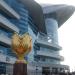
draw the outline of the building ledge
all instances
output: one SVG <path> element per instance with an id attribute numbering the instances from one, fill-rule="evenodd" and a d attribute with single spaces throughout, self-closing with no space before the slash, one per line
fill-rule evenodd
<path id="1" fill-rule="evenodd" d="M 20 15 L 7 4 L 4 0 L 0 0 L 0 9 L 2 10 L 11 17 L 18 19 L 20 19 Z"/>
<path id="2" fill-rule="evenodd" d="M 3 16 L 1 14 L 0 16 L 0 26 L 4 28 L 5 29 L 10 30 L 8 31 L 18 32 L 19 34 L 19 28 L 17 27 L 13 24 L 7 19 Z"/>
<path id="3" fill-rule="evenodd" d="M 39 56 L 49 57 L 57 60 L 64 61 L 64 57 L 53 53 L 46 52 L 39 50 L 41 51 L 37 51 L 36 55 Z"/>
<path id="4" fill-rule="evenodd" d="M 5 47 L 10 47 L 11 45 L 11 39 L 4 35 L 5 34 L 0 34 L 0 45 L 1 45 Z"/>
<path id="5" fill-rule="evenodd" d="M 12 64 L 13 66 L 14 62 L 15 64 L 16 58 L 11 56 L 10 57 L 4 54 L 0 53 L 0 62 L 3 62 L 7 64 Z"/>
<path id="6" fill-rule="evenodd" d="M 61 47 L 56 44 L 49 43 L 49 42 L 38 39 L 35 41 L 35 44 L 37 44 L 41 46 L 42 46 L 53 49 L 54 50 L 61 50 L 63 48 Z"/>

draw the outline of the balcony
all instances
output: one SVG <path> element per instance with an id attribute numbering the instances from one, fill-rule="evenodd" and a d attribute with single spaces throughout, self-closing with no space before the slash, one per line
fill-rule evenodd
<path id="1" fill-rule="evenodd" d="M 4 63 L 14 64 L 16 60 L 16 58 L 15 57 L 11 57 L 10 55 L 10 57 L 4 54 L 0 53 L 0 62 L 6 62 Z"/>
<path id="2" fill-rule="evenodd" d="M 35 44 L 37 44 L 44 47 L 53 49 L 54 50 L 61 50 L 63 48 L 59 46 L 58 43 L 53 43 L 53 40 L 49 38 L 51 37 L 43 33 L 38 33 L 37 38 L 35 42 Z"/>
<path id="3" fill-rule="evenodd" d="M 19 34 L 19 28 L 17 27 L 13 24 L 7 19 L 3 16 L 1 14 L 0 17 L 0 26 L 3 27 L 3 28 L 13 32 L 18 32 Z"/>
<path id="4" fill-rule="evenodd" d="M 5 47 L 10 47 L 11 43 L 11 39 L 4 35 L 5 34 L 0 34 L 0 45 L 1 45 Z"/>
<path id="5" fill-rule="evenodd" d="M 56 44 L 53 44 L 48 42 L 44 40 L 38 39 L 36 39 L 35 44 L 37 44 L 44 47 L 50 48 L 56 50 L 61 50 L 62 48 Z"/>
<path id="6" fill-rule="evenodd" d="M 6 2 L 3 1 L 5 0 L 0 0 L 0 9 L 2 10 L 11 17 L 18 19 L 20 19 L 20 15 L 17 13 L 16 12 L 16 11 L 11 8 Z"/>
<path id="7" fill-rule="evenodd" d="M 64 60 L 63 56 L 57 55 L 59 54 L 52 53 L 41 51 L 37 51 L 36 55 L 41 56 L 49 57 L 55 59 L 62 61 L 64 61 Z"/>

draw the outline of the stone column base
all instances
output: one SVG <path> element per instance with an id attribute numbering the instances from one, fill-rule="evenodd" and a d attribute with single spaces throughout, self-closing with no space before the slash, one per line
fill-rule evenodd
<path id="1" fill-rule="evenodd" d="M 14 66 L 13 71 L 13 75 L 27 75 L 27 64 L 23 63 L 15 63 Z"/>

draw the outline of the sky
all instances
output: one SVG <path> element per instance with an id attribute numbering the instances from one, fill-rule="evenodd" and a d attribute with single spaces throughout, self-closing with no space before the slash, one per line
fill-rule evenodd
<path id="1" fill-rule="evenodd" d="M 58 30 L 59 44 L 61 47 L 62 45 L 62 51 L 61 49 L 60 55 L 64 56 L 64 61 L 60 64 L 69 65 L 72 72 L 73 71 L 75 70 L 75 21 L 74 23 L 75 19 L 75 13 L 61 26 Z M 45 4 L 43 3 L 50 4 L 66 4 L 75 6 L 75 1 L 73 0 L 34 0 L 41 4 Z"/>

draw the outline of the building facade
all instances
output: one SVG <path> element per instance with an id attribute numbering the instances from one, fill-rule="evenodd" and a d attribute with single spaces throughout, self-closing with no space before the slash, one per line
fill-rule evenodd
<path id="1" fill-rule="evenodd" d="M 34 35 L 38 32 L 37 31 L 36 27 L 35 27 L 33 22 L 31 21 L 33 21 L 31 17 L 29 16 L 29 12 L 28 11 L 22 3 L 20 3 L 16 0 L 7 0 L 3 1 L 5 0 L 0 0 L 0 50 L 1 54 L 3 57 L 3 59 L 0 55 L 1 62 L 0 63 L 2 64 L 0 64 L 2 67 L 0 67 L 0 73 L 6 73 L 7 67 L 6 69 L 6 65 L 8 68 L 8 63 L 12 64 L 13 63 L 16 61 L 16 55 L 12 52 L 11 47 L 11 37 L 15 31 L 16 32 L 19 33 L 21 35 L 25 33 L 25 32 L 29 32 L 32 37 L 33 39 L 34 37 L 33 42 L 34 42 L 36 36 Z M 33 50 L 30 55 L 30 58 L 26 57 L 24 58 L 26 58 L 30 61 L 34 60 L 33 59 L 33 54 L 34 56 L 33 52 Z M 3 66 L 5 68 L 2 68 Z"/>
<path id="2" fill-rule="evenodd" d="M 60 71 L 69 70 L 69 67 L 65 65 L 61 65 L 60 62 L 64 60 L 63 56 L 61 56 L 60 57 L 59 52 L 62 48 L 58 45 L 58 33 L 57 31 L 60 26 L 61 25 L 67 20 L 74 11 L 74 7 L 70 6 L 61 5 L 57 6 L 53 6 L 51 7 L 49 6 L 43 7 L 36 3 L 35 1 L 31 0 L 0 0 L 0 74 L 13 74 L 13 64 L 16 60 L 16 55 L 12 52 L 11 45 L 11 38 L 14 32 L 16 32 L 20 34 L 21 35 L 25 33 L 26 32 L 28 32 L 32 37 L 33 46 L 32 50 L 29 55 L 28 55 L 24 58 L 29 62 L 28 67 L 28 74 L 31 75 L 40 75 L 44 74 L 49 73 L 52 71 Z M 72 11 L 68 13 L 69 12 L 64 13 L 66 10 L 67 8 L 67 11 Z M 51 9 L 54 8 L 54 10 Z M 58 12 L 61 11 L 60 13 Z M 62 15 L 64 16 L 61 16 Z"/>

